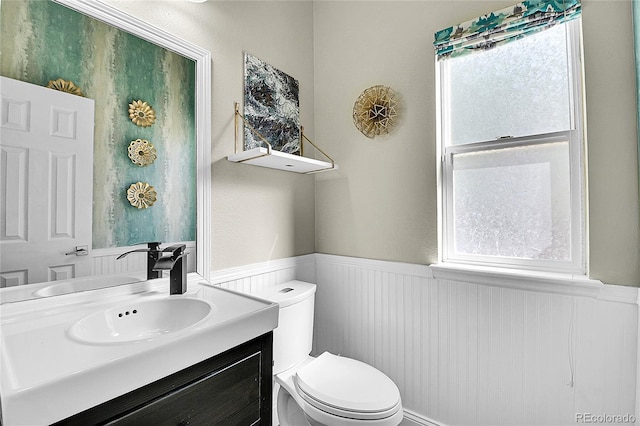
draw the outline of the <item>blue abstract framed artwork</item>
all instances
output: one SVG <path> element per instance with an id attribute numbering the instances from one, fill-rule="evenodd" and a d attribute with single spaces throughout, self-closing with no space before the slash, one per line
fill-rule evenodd
<path id="1" fill-rule="evenodd" d="M 299 98 L 299 84 L 297 80 L 263 61 L 245 52 L 244 59 L 245 68 L 244 107 L 244 117 L 251 126 L 271 144 L 272 149 L 286 153 L 300 155 L 301 144 L 300 139 Z M 259 136 L 245 125 L 244 134 L 244 149 L 247 150 L 259 147 L 264 145 Z"/>

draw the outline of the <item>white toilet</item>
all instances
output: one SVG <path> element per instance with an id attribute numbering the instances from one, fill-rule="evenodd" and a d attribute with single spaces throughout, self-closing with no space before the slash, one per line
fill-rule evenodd
<path id="1" fill-rule="evenodd" d="M 345 425 L 396 426 L 402 421 L 403 413 L 399 390 L 393 381 L 380 371 L 363 362 L 325 352 L 315 358 L 310 356 L 312 345 L 314 305 L 316 285 L 300 281 L 292 281 L 265 290 L 254 295 L 280 304 L 279 325 L 274 332 L 273 350 L 274 366 L 274 425 L 287 426 L 340 426 Z"/>

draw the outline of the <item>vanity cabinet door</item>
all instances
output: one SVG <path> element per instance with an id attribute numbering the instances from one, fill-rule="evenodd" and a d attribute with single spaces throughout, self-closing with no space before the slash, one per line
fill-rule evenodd
<path id="1" fill-rule="evenodd" d="M 156 426 L 203 425 L 247 426 L 251 425 L 272 426 L 272 332 L 266 334 L 150 384 L 67 418 L 54 424 L 71 426 L 108 425 Z"/>
<path id="2" fill-rule="evenodd" d="M 176 390 L 126 415 L 106 424 L 122 426 L 157 425 L 219 424 L 230 425 L 250 425 L 260 420 L 260 391 L 259 387 L 260 373 L 260 353 L 256 353 L 220 371 L 216 371 L 194 382 Z"/>

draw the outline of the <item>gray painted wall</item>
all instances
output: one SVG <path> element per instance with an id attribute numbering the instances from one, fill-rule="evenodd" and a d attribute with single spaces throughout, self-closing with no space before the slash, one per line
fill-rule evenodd
<path id="1" fill-rule="evenodd" d="M 234 2 L 212 1 L 203 4 L 159 2 L 151 9 L 143 2 L 109 0 L 115 6 L 213 52 L 213 210 L 213 269 L 219 269 L 313 252 L 426 264 L 437 261 L 435 78 L 432 41 L 434 31 L 510 5 L 515 1 L 283 1 Z M 640 247 L 635 87 L 630 0 L 609 2 L 583 1 L 589 168 L 589 275 L 610 284 L 640 285 Z M 307 134 L 338 162 L 340 170 L 314 176 L 302 176 L 226 162 L 225 157 L 233 152 L 233 103 L 242 99 L 242 51 L 248 51 L 300 80 L 301 121 Z M 363 90 L 375 84 L 389 85 L 401 94 L 404 104 L 403 119 L 393 134 L 370 141 L 359 133 L 350 119 L 354 100 Z"/>
<path id="2" fill-rule="evenodd" d="M 510 5 L 515 1 L 320 2 L 314 2 L 316 136 L 334 156 L 341 170 L 318 176 L 316 186 L 316 252 L 413 263 L 432 263 L 437 261 L 435 68 L 432 44 L 434 31 Z M 603 2 L 584 0 L 583 19 L 587 107 L 589 226 L 589 267 L 591 277 L 611 284 L 640 285 L 638 183 L 635 89 L 630 1 Z M 353 103 L 361 91 L 375 84 L 389 85 L 403 96 L 404 122 L 389 136 L 369 140 L 358 132 L 350 119 Z"/>
<path id="3" fill-rule="evenodd" d="M 315 184 L 313 175 L 301 175 L 228 162 L 225 157 L 234 153 L 234 102 L 242 102 L 244 75 L 243 52 L 251 53 L 298 80 L 300 85 L 300 119 L 306 133 L 313 140 L 314 103 L 313 98 L 314 67 L 313 62 L 313 14 L 311 2 L 287 1 L 282 2 L 262 1 L 210 1 L 203 3 L 168 1 L 156 1 L 151 8 L 148 2 L 108 0 L 113 6 L 210 51 L 212 55 L 212 254 L 212 268 L 216 270 L 257 262 L 306 254 L 314 252 L 315 203 L 314 190 Z"/>

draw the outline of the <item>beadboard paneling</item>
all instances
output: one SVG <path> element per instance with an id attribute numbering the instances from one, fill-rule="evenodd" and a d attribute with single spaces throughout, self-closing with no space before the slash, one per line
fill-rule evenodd
<path id="1" fill-rule="evenodd" d="M 504 279 L 496 286 L 434 278 L 428 266 L 315 254 L 215 272 L 210 276 L 214 284 L 249 293 L 293 279 L 314 282 L 318 285 L 315 310 L 314 354 L 328 351 L 364 361 L 385 372 L 397 383 L 402 395 L 406 424 L 442 425 L 576 425 L 576 413 L 623 415 L 635 412 L 638 342 L 638 290 L 605 286 L 601 289 L 588 288 L 571 296 L 565 282 L 562 289 L 556 290 L 546 285 L 539 291 L 515 282 L 512 289 Z"/>
<path id="2" fill-rule="evenodd" d="M 316 281 L 318 285 L 314 353 L 326 350 L 368 362 L 388 374 L 399 386 L 405 407 L 411 412 L 443 425 L 575 425 L 576 413 L 633 414 L 635 410 L 638 336 L 638 304 L 603 300 L 597 298 L 433 279 L 428 272 L 415 269 L 415 265 L 407 265 L 407 273 L 402 273 L 397 263 L 366 261 L 335 256 L 316 255 Z"/>
<path id="3" fill-rule="evenodd" d="M 91 253 L 93 270 L 92 275 L 106 275 L 126 273 L 146 272 L 147 255 L 143 252 L 137 253 L 132 253 L 121 259 L 117 260 L 115 259 L 125 252 L 137 249 L 145 249 L 147 245 L 135 245 L 137 246 L 111 248 L 105 249 L 93 249 Z M 196 271 L 196 245 L 195 241 L 187 241 L 176 243 L 163 243 L 162 248 L 173 244 L 177 244 L 181 243 L 186 245 L 188 271 Z"/>
<path id="4" fill-rule="evenodd" d="M 137 272 L 146 271 L 146 253 L 133 253 L 119 260 L 115 260 L 118 256 L 128 250 L 124 249 L 115 250 L 111 249 L 96 249 L 92 251 L 93 271 L 93 275 L 100 275 L 117 274 L 131 272 Z"/>
<path id="5" fill-rule="evenodd" d="M 229 289 L 250 294 L 266 288 L 293 280 L 300 280 L 310 282 L 315 282 L 315 258 L 312 254 L 293 258 L 281 259 L 217 271 L 211 272 L 210 279 L 210 283 Z"/>

